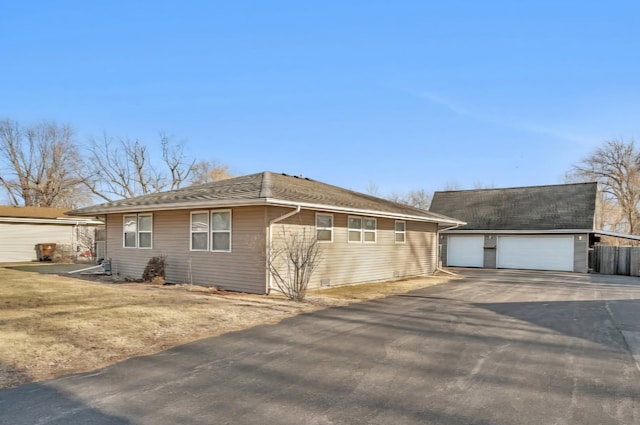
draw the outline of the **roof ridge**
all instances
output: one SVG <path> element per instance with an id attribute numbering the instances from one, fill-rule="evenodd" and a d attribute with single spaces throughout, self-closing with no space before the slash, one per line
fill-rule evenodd
<path id="1" fill-rule="evenodd" d="M 468 192 L 493 191 L 515 190 L 522 189 L 533 189 L 538 188 L 557 187 L 566 186 L 587 185 L 591 185 L 599 183 L 595 181 L 590 182 L 565 183 L 541 185 L 527 186 L 502 187 L 471 189 L 444 190 L 438 191 L 434 191 L 434 193 Z"/>
<path id="2" fill-rule="evenodd" d="M 266 171 L 262 173 L 262 177 L 260 185 L 259 194 L 258 196 L 261 198 L 270 198 L 272 197 L 271 186 L 272 182 L 271 181 L 271 173 L 268 171 Z"/>

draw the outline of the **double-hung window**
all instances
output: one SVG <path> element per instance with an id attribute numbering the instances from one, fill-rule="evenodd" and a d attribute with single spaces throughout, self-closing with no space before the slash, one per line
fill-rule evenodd
<path id="1" fill-rule="evenodd" d="M 395 242 L 398 243 L 405 243 L 406 237 L 406 222 L 404 221 L 396 221 L 395 224 Z"/>
<path id="2" fill-rule="evenodd" d="M 123 246 L 126 248 L 137 248 L 137 215 L 125 215 L 123 218 Z"/>
<path id="3" fill-rule="evenodd" d="M 362 217 L 348 216 L 348 243 L 376 243 L 376 218 Z"/>
<path id="4" fill-rule="evenodd" d="M 152 214 L 127 214 L 123 216 L 123 246 L 126 248 L 152 249 L 153 231 L 153 218 Z"/>
<path id="5" fill-rule="evenodd" d="M 211 250 L 214 252 L 231 252 L 231 211 L 227 210 L 225 211 L 213 211 L 211 214 Z"/>
<path id="6" fill-rule="evenodd" d="M 195 211 L 191 213 L 190 240 L 190 247 L 191 251 L 231 252 L 232 217 L 230 210 L 214 210 L 212 211 Z"/>
<path id="7" fill-rule="evenodd" d="M 364 243 L 376 243 L 376 218 L 363 218 L 363 234 L 364 238 L 363 239 Z"/>
<path id="8" fill-rule="evenodd" d="M 208 251 L 209 241 L 209 211 L 198 211 L 191 213 L 191 236 L 190 247 L 192 251 Z"/>
<path id="9" fill-rule="evenodd" d="M 316 237 L 319 242 L 333 242 L 333 215 L 329 214 L 316 213 Z"/>
<path id="10" fill-rule="evenodd" d="M 351 243 L 355 242 L 358 243 L 362 241 L 362 217 L 356 217 L 348 216 L 348 242 Z"/>

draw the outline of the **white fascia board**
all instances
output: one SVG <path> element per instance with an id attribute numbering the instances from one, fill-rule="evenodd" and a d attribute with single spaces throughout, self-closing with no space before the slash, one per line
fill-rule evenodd
<path id="1" fill-rule="evenodd" d="M 305 203 L 268 198 L 259 198 L 261 199 L 237 200 L 205 201 L 201 200 L 197 201 L 176 203 L 160 205 L 134 206 L 130 205 L 105 209 L 98 209 L 82 214 L 82 216 L 92 216 L 110 214 L 175 210 L 202 208 L 232 208 L 237 207 L 266 205 L 290 207 L 295 208 L 299 206 L 303 209 L 312 210 L 317 210 L 329 212 L 360 214 L 358 215 L 404 220 L 428 222 L 456 225 L 465 225 L 466 222 L 450 219 L 431 218 L 406 214 L 343 207 L 320 204 Z"/>
<path id="2" fill-rule="evenodd" d="M 105 223 L 95 220 L 83 218 L 74 219 L 72 218 L 42 219 L 36 218 L 27 218 L 5 217 L 0 217 L 0 222 L 19 223 L 44 224 L 69 225 L 101 225 Z"/>
<path id="3" fill-rule="evenodd" d="M 339 213 L 348 213 L 366 216 L 397 219 L 402 220 L 417 221 L 439 223 L 457 225 L 464 225 L 467 223 L 453 219 L 450 220 L 418 216 L 408 214 L 394 213 L 381 211 L 351 208 L 328 205 L 305 203 L 299 203 L 291 201 L 284 201 L 273 199 L 269 199 L 267 204 L 271 205 L 295 207 L 300 205 L 302 209 L 312 210 L 316 210 Z"/>
<path id="4" fill-rule="evenodd" d="M 565 234 L 588 233 L 594 233 L 594 229 L 555 229 L 551 230 L 452 230 L 440 232 L 447 234 Z"/>
<path id="5" fill-rule="evenodd" d="M 608 236 L 627 239 L 632 240 L 640 240 L 640 235 L 623 234 L 621 233 L 606 231 L 593 231 L 593 233 L 600 235 Z"/>

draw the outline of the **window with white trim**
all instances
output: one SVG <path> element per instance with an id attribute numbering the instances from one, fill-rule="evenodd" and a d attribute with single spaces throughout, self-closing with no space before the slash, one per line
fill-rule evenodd
<path id="1" fill-rule="evenodd" d="M 376 218 L 349 216 L 348 219 L 348 243 L 376 243 Z"/>
<path id="2" fill-rule="evenodd" d="M 355 242 L 360 243 L 362 240 L 362 217 L 356 217 L 348 216 L 348 242 L 351 243 Z"/>
<path id="3" fill-rule="evenodd" d="M 231 240 L 232 228 L 231 211 L 228 210 L 211 211 L 211 251 L 216 252 L 231 252 Z"/>
<path id="4" fill-rule="evenodd" d="M 193 251 L 208 251 L 209 247 L 209 211 L 196 211 L 191 213 L 191 228 L 190 249 Z"/>
<path id="5" fill-rule="evenodd" d="M 123 247 L 128 248 L 137 248 L 137 215 L 123 215 Z"/>
<path id="6" fill-rule="evenodd" d="M 396 221 L 395 224 L 395 242 L 398 243 L 405 243 L 406 239 L 406 222 L 404 221 Z"/>
<path id="7" fill-rule="evenodd" d="M 152 249 L 153 218 L 154 217 L 150 214 L 138 214 L 138 248 L 147 249 Z"/>
<path id="8" fill-rule="evenodd" d="M 376 243 L 376 218 L 369 218 L 365 217 L 363 220 L 363 243 Z"/>
<path id="9" fill-rule="evenodd" d="M 153 233 L 153 218 L 152 214 L 149 213 L 145 214 L 125 214 L 123 217 L 123 248 L 132 248 L 151 249 L 152 247 Z"/>
<path id="10" fill-rule="evenodd" d="M 319 242 L 333 242 L 333 214 L 328 214 L 316 213 L 316 237 Z"/>

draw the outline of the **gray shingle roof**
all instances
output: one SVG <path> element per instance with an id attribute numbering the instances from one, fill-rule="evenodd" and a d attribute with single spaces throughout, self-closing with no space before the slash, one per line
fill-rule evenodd
<path id="1" fill-rule="evenodd" d="M 270 172 L 262 172 L 202 185 L 189 187 L 171 191 L 145 195 L 111 202 L 79 209 L 67 213 L 73 215 L 99 215 L 111 213 L 193 208 L 227 207 L 262 204 L 283 204 L 287 205 L 302 204 L 307 207 L 322 210 L 340 210 L 376 213 L 384 215 L 413 217 L 419 219 L 444 223 L 456 223 L 458 220 L 431 212 L 327 184 L 305 178 Z"/>
<path id="2" fill-rule="evenodd" d="M 573 229 L 593 229 L 597 192 L 597 183 L 570 184 L 509 188 L 435 192 L 430 211 L 458 218 L 468 223 L 458 229 L 463 230 L 550 230 Z"/>

